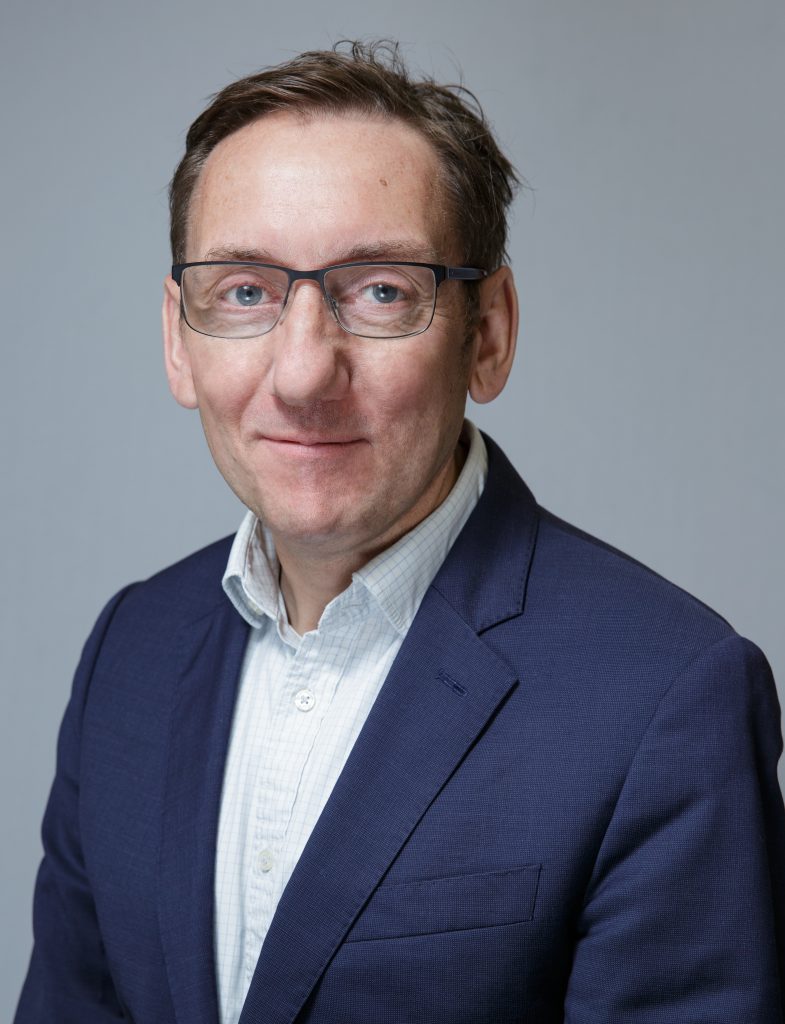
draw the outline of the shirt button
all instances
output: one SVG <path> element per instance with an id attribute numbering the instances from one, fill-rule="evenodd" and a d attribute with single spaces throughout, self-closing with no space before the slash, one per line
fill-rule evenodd
<path id="1" fill-rule="evenodd" d="M 258 855 L 258 866 L 261 871 L 267 873 L 273 868 L 273 857 L 271 852 L 269 849 L 265 849 Z"/>
<path id="2" fill-rule="evenodd" d="M 294 698 L 295 707 L 302 712 L 310 711 L 315 706 L 315 694 L 309 689 L 303 689 L 298 691 Z"/>

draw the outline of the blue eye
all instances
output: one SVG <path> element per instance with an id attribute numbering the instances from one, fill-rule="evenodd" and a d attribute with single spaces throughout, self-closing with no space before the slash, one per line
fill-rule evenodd
<path id="1" fill-rule="evenodd" d="M 257 304 L 262 300 L 264 293 L 260 287 L 245 284 L 236 288 L 234 292 L 235 297 L 238 303 L 243 306 L 252 306 Z"/>
<path id="2" fill-rule="evenodd" d="M 386 304 L 396 301 L 400 294 L 400 290 L 394 286 L 384 283 L 378 283 L 372 286 L 371 291 L 373 297 L 377 302 Z"/>

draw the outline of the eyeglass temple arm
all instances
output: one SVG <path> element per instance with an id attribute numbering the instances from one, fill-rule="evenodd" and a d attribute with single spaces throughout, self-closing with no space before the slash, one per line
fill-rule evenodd
<path id="1" fill-rule="evenodd" d="M 445 267 L 445 278 L 455 280 L 477 280 L 482 279 L 488 276 L 488 272 L 477 268 L 455 267 Z"/>

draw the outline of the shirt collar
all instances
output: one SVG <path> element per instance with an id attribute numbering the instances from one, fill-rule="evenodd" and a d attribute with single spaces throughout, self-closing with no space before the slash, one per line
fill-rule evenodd
<path id="1" fill-rule="evenodd" d="M 474 424 L 465 420 L 463 439 L 469 446 L 465 462 L 458 479 L 446 499 L 426 518 L 389 548 L 382 552 L 354 574 L 349 590 L 364 589 L 377 604 L 397 632 L 403 636 L 407 632 L 427 589 L 480 497 L 487 473 L 487 452 L 482 436 Z M 253 627 L 260 627 L 267 618 L 277 623 L 281 632 L 288 624 L 279 585 L 280 568 L 271 534 L 252 512 L 248 510 L 234 539 L 223 580 L 223 588 L 240 615 Z"/>

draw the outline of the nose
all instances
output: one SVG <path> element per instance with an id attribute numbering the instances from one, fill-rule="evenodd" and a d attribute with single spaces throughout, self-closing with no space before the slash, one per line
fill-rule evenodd
<path id="1" fill-rule="evenodd" d="M 326 302 L 318 283 L 311 281 L 294 281 L 279 322 L 267 338 L 273 345 L 270 386 L 274 395 L 289 406 L 305 406 L 321 401 L 335 401 L 345 397 L 351 377 L 347 360 L 346 348 L 342 343 L 342 332 Z"/>

